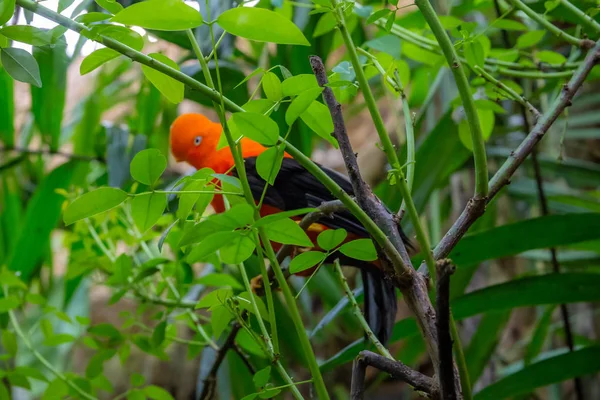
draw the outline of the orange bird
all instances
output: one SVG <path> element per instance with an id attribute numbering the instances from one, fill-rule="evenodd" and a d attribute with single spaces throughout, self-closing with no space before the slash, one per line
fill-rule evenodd
<path id="1" fill-rule="evenodd" d="M 222 131 L 222 126 L 199 114 L 183 114 L 176 119 L 171 126 L 170 132 L 171 150 L 177 161 L 189 163 L 197 169 L 208 168 L 222 174 L 232 170 L 231 175 L 236 176 L 233 157 L 229 147 L 216 150 Z M 330 191 L 289 155 L 285 154 L 280 171 L 275 180 L 274 184 L 267 189 L 260 212 L 262 216 L 284 211 L 310 207 L 317 207 L 324 202 L 336 199 Z M 370 263 L 339 256 L 343 264 L 360 268 L 363 282 L 365 303 L 365 317 L 371 328 L 380 340 L 385 344 L 389 338 L 395 321 L 397 306 L 395 289 L 385 278 L 376 262 Z M 348 232 L 348 240 L 368 237 L 368 233 L 355 217 L 348 212 L 344 211 L 336 214 L 331 218 L 325 218 L 309 228 L 308 233 L 316 248 L 316 237 L 321 230 L 343 228 Z M 256 157 L 267 149 L 263 146 L 247 138 L 241 138 L 242 155 L 245 161 L 246 172 L 253 196 L 258 203 L 266 183 L 256 172 Z M 348 194 L 353 195 L 352 186 L 347 177 L 325 167 L 319 166 Z M 216 212 L 224 212 L 222 196 L 215 196 L 212 205 Z M 405 242 L 409 240 L 404 236 Z"/>

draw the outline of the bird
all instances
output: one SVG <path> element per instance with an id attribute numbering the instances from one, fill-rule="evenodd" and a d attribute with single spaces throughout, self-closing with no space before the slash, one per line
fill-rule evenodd
<path id="1" fill-rule="evenodd" d="M 178 116 L 173 122 L 170 128 L 170 143 L 172 155 L 179 162 L 185 162 L 197 169 L 209 168 L 218 174 L 229 173 L 237 178 L 232 152 L 229 147 L 217 148 L 223 130 L 222 125 L 212 121 L 204 115 L 196 113 L 186 113 Z M 284 153 L 281 168 L 273 183 L 266 191 L 260 210 L 261 217 L 278 212 L 308 208 L 316 208 L 325 202 L 336 200 L 335 196 L 307 170 L 288 154 Z M 389 341 L 395 321 L 397 309 L 397 300 L 395 288 L 382 272 L 378 262 L 367 262 L 336 255 L 344 265 L 360 268 L 364 291 L 364 312 L 367 323 L 380 342 L 384 344 Z M 348 233 L 348 239 L 369 238 L 368 232 L 354 216 L 347 211 L 341 211 L 317 221 L 307 231 L 308 236 L 318 249 L 316 238 L 319 232 L 326 229 L 345 229 Z M 248 181 L 253 197 L 258 205 L 266 183 L 257 172 L 256 165 L 257 157 L 268 148 L 246 137 L 242 137 L 240 144 Z M 321 165 L 316 164 L 349 195 L 354 196 L 351 182 L 345 175 Z M 222 196 L 215 196 L 211 204 L 216 213 L 225 212 Z M 404 242 L 409 243 L 408 238 L 401 232 Z M 299 222 L 301 215 L 293 218 Z"/>

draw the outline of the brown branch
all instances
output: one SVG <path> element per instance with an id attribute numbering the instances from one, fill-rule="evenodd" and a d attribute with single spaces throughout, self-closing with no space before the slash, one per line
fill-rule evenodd
<path id="1" fill-rule="evenodd" d="M 353 366 L 351 388 L 351 400 L 360 400 L 364 398 L 365 380 L 365 375 L 367 366 L 371 366 L 389 374 L 394 378 L 401 380 L 411 386 L 417 391 L 430 397 L 437 397 L 438 387 L 433 379 L 419 372 L 412 369 L 399 361 L 393 361 L 370 351 L 365 350 L 360 352 L 359 356 L 355 359 Z"/>
<path id="2" fill-rule="evenodd" d="M 561 92 L 550 108 L 537 122 L 533 128 L 516 150 L 512 152 L 510 156 L 492 178 L 489 184 L 489 194 L 487 199 L 471 199 L 461 214 L 434 250 L 434 257 L 438 259 L 447 257 L 451 251 L 472 225 L 484 212 L 487 204 L 502 188 L 510 183 L 510 179 L 514 173 L 520 166 L 556 120 L 565 109 L 572 104 L 572 99 L 581 86 L 593 67 L 600 61 L 600 40 L 588 53 L 585 59 L 570 79 L 568 83 L 564 85 Z M 423 274 L 427 276 L 427 267 L 423 262 L 418 270 Z"/>
<path id="3" fill-rule="evenodd" d="M 455 268 L 448 259 L 443 259 L 437 262 L 437 283 L 436 304 L 438 345 L 440 357 L 439 376 L 441 398 L 445 400 L 456 400 L 458 397 L 456 392 L 454 366 L 452 352 L 452 342 L 450 330 L 450 277 Z"/>

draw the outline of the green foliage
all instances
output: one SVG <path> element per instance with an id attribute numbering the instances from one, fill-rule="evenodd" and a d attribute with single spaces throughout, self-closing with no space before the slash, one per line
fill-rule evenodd
<path id="1" fill-rule="evenodd" d="M 195 28 L 199 26 L 203 23 L 202 15 L 181 0 L 150 0 L 133 4 L 115 14 L 111 21 L 128 25 L 133 25 L 148 29 L 167 31 L 178 31 Z"/>

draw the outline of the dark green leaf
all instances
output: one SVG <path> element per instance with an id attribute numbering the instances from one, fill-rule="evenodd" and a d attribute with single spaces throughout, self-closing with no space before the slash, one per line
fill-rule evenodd
<path id="1" fill-rule="evenodd" d="M 547 306 L 544 312 L 536 325 L 529 344 L 526 349 L 524 357 L 524 362 L 526 365 L 531 363 L 532 360 L 540 354 L 548 334 L 552 320 L 552 314 L 556 308 L 556 304 Z"/>
<path id="2" fill-rule="evenodd" d="M 109 61 L 119 57 L 120 53 L 116 51 L 109 48 L 102 48 L 94 51 L 83 59 L 80 68 L 80 74 L 84 75 L 94 70 Z"/>
<path id="3" fill-rule="evenodd" d="M 131 201 L 131 213 L 135 224 L 142 234 L 143 233 L 150 229 L 162 215 L 167 205 L 166 195 L 158 193 L 148 193 L 150 194 L 136 195 Z"/>
<path id="4" fill-rule="evenodd" d="M 254 226 L 257 227 L 263 226 L 271 223 L 277 220 L 306 214 L 318 210 L 315 208 L 301 208 L 303 209 L 292 210 L 269 215 L 262 218 L 255 223 Z"/>
<path id="5" fill-rule="evenodd" d="M 109 210 L 121 204 L 127 197 L 127 193 L 117 188 L 102 187 L 86 193 L 78 198 L 69 205 L 64 212 L 63 219 L 66 225 L 69 225 L 77 221 Z"/>
<path id="6" fill-rule="evenodd" d="M 271 240 L 278 243 L 302 246 L 305 247 L 312 247 L 312 243 L 303 229 L 294 221 L 288 218 L 272 221 L 267 225 L 265 225 L 266 236 Z"/>
<path id="7" fill-rule="evenodd" d="M 226 329 L 228 327 L 229 323 L 234 317 L 234 316 L 227 306 L 217 306 L 211 308 L 211 325 L 213 329 L 213 333 L 214 337 L 218 339 Z"/>
<path id="8" fill-rule="evenodd" d="M 497 19 L 499 20 L 495 20 L 492 24 L 495 28 L 506 30 L 515 31 L 526 31 L 527 27 L 523 24 L 517 21 L 510 20 L 504 19 Z"/>
<path id="9" fill-rule="evenodd" d="M 317 23 L 314 29 L 312 37 L 315 38 L 323 35 L 335 29 L 337 25 L 337 21 L 334 12 L 328 12 L 323 14 L 322 14 Z"/>
<path id="10" fill-rule="evenodd" d="M 164 320 L 157 324 L 153 331 L 151 339 L 152 345 L 156 347 L 160 347 L 164 341 L 166 336 L 166 334 L 167 322 Z"/>
<path id="11" fill-rule="evenodd" d="M 195 309 L 202 308 L 211 308 L 211 307 L 225 304 L 228 298 L 232 297 L 233 294 L 231 288 L 225 288 L 219 289 L 213 291 L 202 297 L 196 305 Z"/>
<path id="12" fill-rule="evenodd" d="M 28 25 L 11 25 L 0 29 L 0 34 L 5 36 L 10 39 L 35 46 L 42 46 L 52 44 L 52 37 L 49 31 Z"/>
<path id="13" fill-rule="evenodd" d="M 112 18 L 112 21 L 128 25 L 132 25 L 139 26 L 143 28 L 164 31 L 178 31 L 192 29 L 202 25 L 203 21 L 202 15 L 198 11 L 186 4 L 181 0 L 150 0 L 133 4 L 121 11 Z"/>
<path id="14" fill-rule="evenodd" d="M 506 398 L 528 393 L 539 387 L 546 386 L 580 376 L 588 375 L 600 371 L 600 346 L 592 346 L 539 361 L 526 367 L 511 375 L 505 377 L 483 389 L 474 396 L 474 400 L 500 400 Z"/>
<path id="15" fill-rule="evenodd" d="M 383 8 L 383 9 L 373 12 L 367 19 L 367 24 L 370 24 L 382 18 L 387 18 L 388 14 L 392 12 L 393 11 L 387 8 Z"/>
<path id="16" fill-rule="evenodd" d="M 4 25 L 7 22 L 12 18 L 15 11 L 15 0 L 0 0 L 0 25 Z"/>
<path id="17" fill-rule="evenodd" d="M 371 239 L 358 239 L 346 243 L 340 247 L 339 251 L 346 256 L 360 260 L 367 261 L 373 261 L 378 258 L 376 250 Z"/>
<path id="18" fill-rule="evenodd" d="M 229 286 L 235 289 L 243 289 L 243 285 L 238 282 L 233 276 L 221 273 L 211 273 L 197 279 L 195 283 L 210 286 L 218 286 L 216 287 L 225 286 Z"/>
<path id="19" fill-rule="evenodd" d="M 238 234 L 219 249 L 220 257 L 223 262 L 229 264 L 237 264 L 241 263 L 250 257 L 254 251 L 255 247 L 254 241 L 248 236 L 237 232 L 233 232 Z"/>
<path id="20" fill-rule="evenodd" d="M 3 348 L 7 353 L 13 357 L 16 355 L 18 348 L 16 337 L 14 333 L 6 329 L 2 329 L 1 341 Z"/>
<path id="21" fill-rule="evenodd" d="M 137 153 L 131 162 L 130 167 L 130 172 L 132 177 L 139 182 L 150 186 L 155 184 L 165 170 L 167 163 L 165 156 L 157 149 L 146 149 Z"/>
<path id="22" fill-rule="evenodd" d="M 309 45 L 308 41 L 297 26 L 283 15 L 267 9 L 254 7 L 238 7 L 226 11 L 217 17 L 217 23 L 226 31 L 233 35 L 256 41 L 269 42 L 281 44 L 288 44 Z"/>
<path id="23" fill-rule="evenodd" d="M 300 254 L 296 256 L 291 260 L 289 268 L 291 273 L 293 274 L 301 272 L 311 268 L 320 263 L 325 259 L 326 253 L 321 252 L 317 251 L 307 251 Z"/>
<path id="24" fill-rule="evenodd" d="M 260 177 L 271 185 L 273 185 L 281 167 L 284 154 L 284 152 L 280 151 L 279 147 L 275 146 L 267 149 L 258 156 L 256 160 L 256 169 Z"/>
<path id="25" fill-rule="evenodd" d="M 253 382 L 257 390 L 259 390 L 267 384 L 270 378 L 271 372 L 271 368 L 272 367 L 268 366 L 267 367 L 256 372 L 253 378 Z"/>
<path id="26" fill-rule="evenodd" d="M 42 86 L 42 80 L 41 82 L 39 67 L 36 60 L 31 54 L 24 50 L 16 48 L 2 48 L 0 51 L 0 59 L 3 66 L 6 71 L 13 79 L 40 87 Z"/>
<path id="27" fill-rule="evenodd" d="M 534 46 L 540 42 L 543 38 L 545 34 L 545 30 L 539 30 L 535 31 L 530 31 L 525 33 L 517 38 L 516 48 L 521 49 L 528 48 Z"/>

